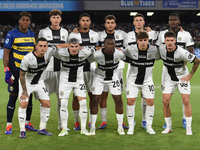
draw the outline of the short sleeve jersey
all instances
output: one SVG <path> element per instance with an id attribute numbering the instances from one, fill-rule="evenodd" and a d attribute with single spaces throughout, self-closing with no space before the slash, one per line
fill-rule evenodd
<path id="1" fill-rule="evenodd" d="M 65 43 L 67 43 L 68 39 L 68 31 L 65 29 L 61 27 L 59 30 L 54 30 L 49 27 L 47 27 L 41 30 L 40 31 L 38 35 L 38 38 L 42 37 L 46 38 L 48 42 L 48 46 L 55 46 Z M 60 64 L 61 66 L 60 60 L 59 60 L 54 57 L 53 56 L 50 60 L 50 61 L 46 69 L 48 71 L 60 71 L 60 66 L 61 68 Z"/>
<path id="2" fill-rule="evenodd" d="M 152 73 L 153 68 L 155 60 L 158 60 L 160 57 L 159 52 L 156 46 L 148 45 L 148 46 L 147 50 L 143 51 L 139 50 L 138 45 L 129 45 L 125 50 L 124 52 L 126 56 L 129 60 L 130 66 L 131 66 L 129 71 L 128 78 L 133 81 L 135 82 L 135 84 L 143 85 L 145 83 L 149 82 L 153 82 Z"/>
<path id="3" fill-rule="evenodd" d="M 55 58 L 56 57 L 60 59 L 62 64 L 60 78 L 61 83 L 63 83 L 63 81 L 74 82 L 84 81 L 83 80 L 83 67 L 85 64 L 85 60 L 92 54 L 93 50 L 93 48 L 85 47 L 81 50 L 79 50 L 78 54 L 74 56 L 70 54 L 69 49 L 67 48 L 63 48 L 59 49 L 59 51 L 55 54 Z"/>
<path id="4" fill-rule="evenodd" d="M 179 79 L 187 75 L 188 74 L 188 70 L 185 65 L 185 62 L 189 62 L 192 63 L 194 61 L 195 57 L 193 54 L 185 50 L 179 46 L 178 45 L 174 52 L 168 52 L 165 45 L 163 43 L 159 48 L 160 55 L 163 61 L 165 69 L 162 70 L 166 71 L 163 73 L 167 75 L 164 75 L 173 81 L 179 81 Z"/>
<path id="5" fill-rule="evenodd" d="M 116 77 L 118 78 L 117 68 L 120 60 L 124 60 L 125 58 L 124 53 L 120 50 L 115 49 L 114 53 L 112 55 L 108 55 L 103 51 L 105 50 L 103 47 L 103 49 L 96 51 L 87 59 L 91 62 L 92 61 L 96 61 L 98 65 L 98 66 L 95 70 L 96 77 L 98 77 L 105 80 L 106 81 L 113 80 L 114 76 L 116 79 Z"/>
<path id="6" fill-rule="evenodd" d="M 42 73 L 46 68 L 48 64 L 50 59 L 54 53 L 55 53 L 56 49 L 55 47 L 49 47 L 44 56 L 42 57 L 38 57 L 32 52 L 26 55 L 23 59 L 20 66 L 21 70 L 26 72 L 26 76 L 25 77 L 27 82 L 31 84 L 38 84 L 39 81 Z"/>
<path id="7" fill-rule="evenodd" d="M 7 33 L 4 43 L 4 48 L 11 50 L 10 54 L 9 55 L 9 67 L 11 71 L 20 71 L 21 60 L 23 59 L 25 55 L 34 50 L 35 40 L 35 33 L 28 29 L 27 33 L 24 33 L 18 30 L 20 29 L 16 28 Z"/>

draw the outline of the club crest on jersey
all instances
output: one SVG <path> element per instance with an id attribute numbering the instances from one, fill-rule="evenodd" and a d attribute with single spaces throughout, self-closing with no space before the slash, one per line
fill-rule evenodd
<path id="1" fill-rule="evenodd" d="M 95 87 L 93 87 L 92 90 L 95 91 Z"/>
<path id="2" fill-rule="evenodd" d="M 78 58 L 81 60 L 83 60 L 83 57 Z"/>
<path id="3" fill-rule="evenodd" d="M 119 35 L 116 35 L 116 39 L 119 39 Z"/>
<path id="4" fill-rule="evenodd" d="M 177 38 L 179 39 L 177 40 L 182 41 L 182 38 L 180 37 Z"/>
<path id="5" fill-rule="evenodd" d="M 64 94 L 64 92 L 62 91 L 60 91 L 60 96 L 63 96 Z"/>
<path id="6" fill-rule="evenodd" d="M 129 91 L 125 92 L 128 94 L 126 95 L 129 95 Z"/>
<path id="7" fill-rule="evenodd" d="M 62 37 L 63 41 L 65 38 L 65 36 L 63 34 Z"/>
<path id="8" fill-rule="evenodd" d="M 174 61 L 179 62 L 179 59 L 177 58 L 174 59 L 176 60 Z"/>
<path id="9" fill-rule="evenodd" d="M 165 89 L 165 88 L 162 84 L 161 86 L 161 90 L 164 91 Z"/>
<path id="10" fill-rule="evenodd" d="M 149 60 L 151 58 L 151 54 L 149 54 L 148 56 Z"/>
<path id="11" fill-rule="evenodd" d="M 14 88 L 12 87 L 14 86 L 10 86 L 10 91 L 13 91 Z"/>
<path id="12" fill-rule="evenodd" d="M 95 38 L 91 37 L 91 41 L 94 41 L 94 39 Z"/>
<path id="13" fill-rule="evenodd" d="M 118 58 L 115 58 L 115 62 L 118 62 L 119 61 Z"/>

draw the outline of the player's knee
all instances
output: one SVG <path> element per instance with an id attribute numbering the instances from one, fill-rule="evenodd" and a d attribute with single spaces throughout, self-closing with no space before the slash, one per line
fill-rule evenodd
<path id="1" fill-rule="evenodd" d="M 169 104 L 170 100 L 168 99 L 163 99 L 163 106 L 169 106 Z"/>
<path id="2" fill-rule="evenodd" d="M 21 102 L 20 105 L 21 108 L 27 108 L 28 104 L 28 102 Z"/>
<path id="3" fill-rule="evenodd" d="M 127 102 L 128 105 L 131 106 L 129 105 L 134 105 L 135 102 L 134 99 L 128 99 Z"/>
<path id="4" fill-rule="evenodd" d="M 186 106 L 190 105 L 190 103 L 189 99 L 185 99 L 184 101 L 183 99 L 183 104 Z"/>
<path id="5" fill-rule="evenodd" d="M 149 106 L 153 106 L 154 104 L 154 100 L 150 99 L 152 100 L 146 100 L 146 104 Z"/>
<path id="6" fill-rule="evenodd" d="M 50 102 L 45 102 L 47 103 L 42 104 L 42 107 L 46 108 L 50 108 L 51 105 Z"/>

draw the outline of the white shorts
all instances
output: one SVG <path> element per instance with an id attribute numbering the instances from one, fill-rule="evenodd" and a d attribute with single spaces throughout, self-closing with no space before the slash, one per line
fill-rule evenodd
<path id="1" fill-rule="evenodd" d="M 94 72 L 92 71 L 88 72 L 84 72 L 84 80 L 87 92 L 92 92 L 92 85 L 94 76 Z"/>
<path id="2" fill-rule="evenodd" d="M 121 87 L 121 91 L 124 91 L 124 86 L 123 73 L 123 69 L 118 69 L 118 75 Z M 108 86 L 105 85 L 103 89 L 103 92 L 108 92 L 109 90 Z"/>
<path id="3" fill-rule="evenodd" d="M 174 92 L 177 86 L 178 91 L 182 94 L 190 94 L 191 92 L 191 88 L 190 83 L 189 81 L 186 85 L 186 83 L 171 81 L 167 80 L 167 81 L 165 80 L 161 86 L 161 89 L 163 94 L 166 93 L 174 93 Z"/>
<path id="4" fill-rule="evenodd" d="M 74 95 L 80 97 L 86 97 L 86 91 L 84 82 L 83 81 L 81 82 L 67 82 L 60 84 L 59 89 L 59 98 L 66 98 L 68 99 L 72 90 L 73 90 Z"/>
<path id="5" fill-rule="evenodd" d="M 95 95 L 101 95 L 103 91 L 105 85 L 106 87 L 107 85 L 108 89 L 112 95 L 121 95 L 121 87 L 120 82 L 118 78 L 110 81 L 103 81 L 105 80 L 97 77 L 95 77 L 93 83 L 92 90 L 92 94 Z"/>
<path id="6" fill-rule="evenodd" d="M 33 93 L 35 98 L 35 100 L 41 99 L 44 100 L 50 100 L 49 95 L 49 94 L 46 88 L 43 80 L 41 80 L 37 83 L 39 84 L 35 84 L 33 85 L 29 83 L 26 83 L 26 86 L 29 97 L 31 93 Z M 18 83 L 20 83 L 19 86 L 19 93 L 18 95 L 20 99 L 21 96 L 23 91 L 22 89 L 21 82 Z M 27 100 L 28 102 L 28 99 Z"/>
<path id="7" fill-rule="evenodd" d="M 44 71 L 42 75 L 42 79 L 43 79 L 47 89 L 50 95 L 54 93 L 58 94 L 59 92 L 58 87 L 59 89 L 59 81 L 60 75 L 60 71 L 52 72 L 54 71 Z"/>
<path id="8" fill-rule="evenodd" d="M 138 93 L 140 89 L 142 93 L 142 96 L 145 98 L 153 99 L 155 94 L 154 86 L 153 82 L 149 82 L 142 85 L 140 85 L 136 84 L 132 81 L 127 80 L 126 89 L 126 94 L 127 98 L 134 98 L 138 97 Z"/>

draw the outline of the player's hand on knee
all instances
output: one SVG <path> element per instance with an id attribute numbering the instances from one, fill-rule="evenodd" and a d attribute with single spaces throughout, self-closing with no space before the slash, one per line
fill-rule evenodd
<path id="1" fill-rule="evenodd" d="M 9 67 L 5 67 L 4 69 L 5 75 L 5 82 L 9 84 L 13 84 L 14 82 L 14 77 L 10 71 Z"/>
<path id="2" fill-rule="evenodd" d="M 28 93 L 27 92 L 23 92 L 19 99 L 20 102 L 27 102 L 29 98 L 28 95 Z"/>

